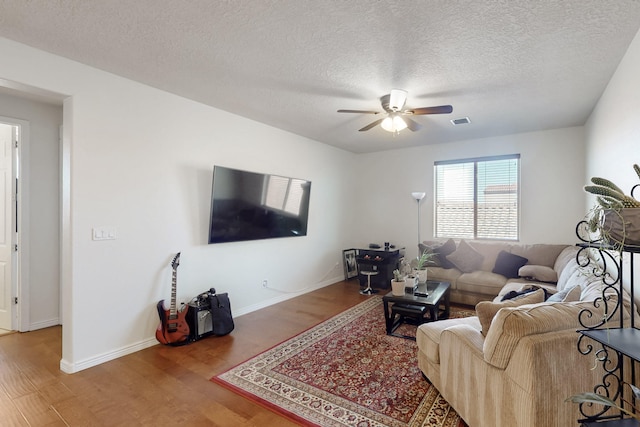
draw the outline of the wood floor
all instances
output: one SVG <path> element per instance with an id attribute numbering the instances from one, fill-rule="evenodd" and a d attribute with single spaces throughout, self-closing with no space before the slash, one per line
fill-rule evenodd
<path id="1" fill-rule="evenodd" d="M 0 425 L 5 426 L 241 426 L 291 426 L 295 424 L 210 381 L 212 377 L 342 311 L 368 298 L 359 294 L 357 281 L 341 282 L 235 319 L 235 330 L 226 337 L 210 337 L 183 347 L 168 347 L 159 345 L 71 375 L 59 371 L 61 355 L 61 326 L 30 332 L 0 336 Z"/>

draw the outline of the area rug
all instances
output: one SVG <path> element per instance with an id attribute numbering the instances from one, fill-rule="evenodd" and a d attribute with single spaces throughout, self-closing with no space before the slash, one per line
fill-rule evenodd
<path id="1" fill-rule="evenodd" d="M 380 296 L 375 296 L 211 379 L 212 380 L 302 425 L 371 427 L 378 426 L 401 427 L 466 427 L 465 423 L 423 376 L 417 365 L 417 346 L 415 341 L 386 335 L 382 301 Z M 451 317 L 464 317 L 476 314 L 472 311 L 452 308 Z M 402 324 L 403 334 L 415 336 L 415 326 Z"/>

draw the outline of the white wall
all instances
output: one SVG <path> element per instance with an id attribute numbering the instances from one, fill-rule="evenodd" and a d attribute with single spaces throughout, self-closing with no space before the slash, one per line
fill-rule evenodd
<path id="1" fill-rule="evenodd" d="M 70 145 L 70 232 L 67 236 L 71 253 L 64 268 L 69 280 L 63 284 L 63 370 L 73 372 L 156 343 L 153 335 L 158 322 L 155 302 L 169 298 L 171 278 L 170 261 L 177 251 L 183 252 L 178 273 L 178 300 L 186 300 L 214 285 L 219 292 L 228 292 L 236 315 L 288 298 L 302 291 L 332 283 L 343 278 L 341 252 L 349 241 L 343 215 L 350 193 L 352 154 L 188 100 L 0 38 L 0 78 L 70 96 L 65 103 L 65 139 Z M 212 245 L 206 245 L 212 169 L 215 164 L 312 180 L 310 223 L 307 237 Z M 117 239 L 93 242 L 91 229 L 97 226 L 114 226 Z M 282 293 L 261 287 L 262 279 L 268 279 L 270 286 L 294 293 Z"/>
<path id="2" fill-rule="evenodd" d="M 640 164 L 640 122 L 638 118 L 640 111 L 640 85 L 637 80 L 640 75 L 640 31 L 635 37 L 585 126 L 586 140 L 586 167 L 585 184 L 593 176 L 600 176 L 611 180 L 628 194 L 634 185 L 640 184 L 640 179 L 633 170 L 633 164 Z M 640 256 L 636 255 L 635 269 L 636 273 L 635 281 L 636 303 L 640 303 Z M 596 201 L 589 195 L 585 211 Z M 624 269 L 629 272 L 629 260 L 625 258 Z M 636 199 L 640 199 L 640 187 L 634 193 Z M 630 278 L 625 274 L 625 284 L 630 283 Z"/>
<path id="3" fill-rule="evenodd" d="M 575 242 L 575 225 L 583 217 L 584 195 L 579 189 L 583 186 L 584 172 L 584 139 L 582 127 L 576 127 L 441 144 L 437 144 L 414 148 L 381 152 L 360 156 L 358 163 L 359 176 L 355 204 L 359 209 L 363 220 L 354 222 L 357 239 L 361 244 L 388 241 L 407 248 L 407 257 L 417 256 L 417 203 L 411 196 L 412 191 L 425 191 L 427 194 L 421 205 L 421 240 L 433 239 L 434 184 L 433 167 L 435 161 L 521 153 L 521 219 L 520 242 L 525 244 L 544 243 L 570 244 Z"/>
<path id="4" fill-rule="evenodd" d="M 627 192 L 636 184 L 640 184 L 640 180 L 631 167 L 635 163 L 640 164 L 640 121 L 637 117 L 640 113 L 640 85 L 638 81 L 640 70 L 640 33 L 638 33 L 630 45 L 628 50 L 585 126 L 587 150 L 586 157 L 586 174 L 585 183 L 593 176 L 601 176 L 610 179 Z M 589 197 L 588 206 L 593 203 L 593 198 Z M 640 191 L 636 198 L 640 198 Z"/>
<path id="5" fill-rule="evenodd" d="M 21 192 L 20 197 L 27 197 L 28 213 L 21 219 L 28 222 L 29 235 L 20 237 L 28 240 L 22 240 L 23 254 L 28 260 L 28 271 L 23 276 L 23 281 L 28 280 L 28 294 L 23 296 L 29 298 L 28 324 L 21 325 L 23 330 L 32 330 L 59 324 L 60 276 L 60 255 L 59 226 L 60 222 L 59 187 L 59 128 L 62 123 L 62 107 L 0 93 L 0 116 L 27 121 L 29 125 L 29 140 L 23 142 L 21 163 L 27 166 L 22 172 L 21 184 L 28 182 L 28 194 L 24 193 L 25 186 L 20 184 Z"/>

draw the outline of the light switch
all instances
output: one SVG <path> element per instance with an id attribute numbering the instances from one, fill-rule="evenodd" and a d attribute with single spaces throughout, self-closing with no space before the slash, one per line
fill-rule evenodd
<path id="1" fill-rule="evenodd" d="M 94 241 L 103 240 L 112 240 L 116 239 L 116 230 L 114 226 L 102 226 L 98 227 L 94 227 L 92 230 L 92 238 Z"/>

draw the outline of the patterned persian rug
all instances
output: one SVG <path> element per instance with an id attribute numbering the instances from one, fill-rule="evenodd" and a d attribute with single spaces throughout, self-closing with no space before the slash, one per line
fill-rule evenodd
<path id="1" fill-rule="evenodd" d="M 415 341 L 386 335 L 381 296 L 374 296 L 344 312 L 211 379 L 212 380 L 302 425 L 372 427 L 376 426 L 407 427 L 465 427 L 464 422 L 440 395 L 438 391 L 425 380 L 417 365 L 417 346 Z M 451 317 L 463 317 L 474 315 L 474 311 L 452 308 Z M 415 336 L 415 325 L 401 325 L 402 333 Z"/>

